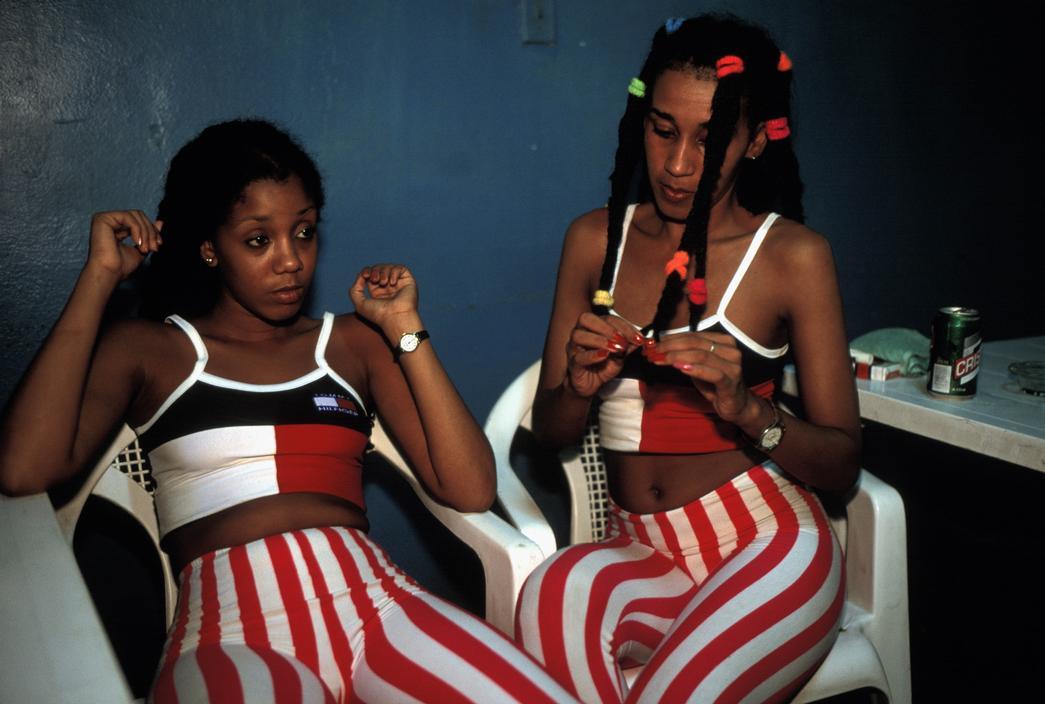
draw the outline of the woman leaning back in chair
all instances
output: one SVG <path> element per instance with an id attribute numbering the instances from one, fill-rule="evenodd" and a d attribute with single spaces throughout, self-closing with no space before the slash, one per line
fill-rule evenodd
<path id="1" fill-rule="evenodd" d="M 726 15 L 671 21 L 657 31 L 641 73 L 630 85 L 627 110 L 622 118 L 609 205 L 577 218 L 566 235 L 533 416 L 537 438 L 556 447 L 578 442 L 595 398 L 600 398 L 599 427 L 613 502 L 605 541 L 563 549 L 537 569 L 525 585 L 517 613 L 517 639 L 583 701 L 776 701 L 794 694 L 826 655 L 834 640 L 844 598 L 843 560 L 820 503 L 808 488 L 843 493 L 858 477 L 858 415 L 832 255 L 825 239 L 801 224 L 800 184 L 788 127 L 791 62 L 761 30 Z M 772 398 L 785 354 L 790 350 L 797 366 L 806 421 L 778 411 Z M 628 692 L 617 662 L 649 660 Z M 639 203 L 627 204 L 634 182 L 639 181 Z"/>
<path id="2" fill-rule="evenodd" d="M 89 256 L 67 305 L 16 392 L 2 426 L 2 487 L 5 493 L 42 492 L 90 461 L 120 422 L 134 426 L 153 466 L 160 531 L 180 583 L 179 603 L 150 699 L 155 702 L 514 701 L 562 701 L 571 699 L 536 663 L 485 623 L 422 591 L 368 537 L 360 473 L 375 411 L 430 492 L 461 511 L 488 509 L 496 492 L 491 450 L 423 334 L 415 280 L 403 265 L 363 267 L 349 290 L 357 314 L 309 319 L 301 311 L 317 264 L 323 191 L 315 164 L 289 136 L 265 121 L 233 121 L 209 127 L 179 151 L 171 164 L 156 224 L 138 210 L 97 213 L 91 221 Z M 143 307 L 169 324 L 142 319 L 121 322 L 99 333 L 104 307 L 117 284 L 136 270 L 150 252 Z"/>

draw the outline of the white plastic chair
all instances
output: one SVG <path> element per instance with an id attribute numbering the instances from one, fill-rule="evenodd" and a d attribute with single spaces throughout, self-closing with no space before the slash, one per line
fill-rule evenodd
<path id="1" fill-rule="evenodd" d="M 427 494 L 380 424 L 376 422 L 371 439 L 372 451 L 380 454 L 408 483 L 426 508 L 463 542 L 476 552 L 483 566 L 486 579 L 486 619 L 509 635 L 513 628 L 514 604 L 524 579 L 543 559 L 543 552 L 493 512 L 461 513 L 437 502 Z M 55 511 L 62 533 L 70 546 L 87 498 L 92 495 L 106 499 L 121 508 L 139 523 L 151 539 L 163 571 L 167 626 L 172 621 L 177 599 L 177 586 L 166 555 L 160 547 L 158 526 L 152 496 L 153 486 L 144 455 L 132 430 L 124 426 L 72 499 Z"/>
<path id="2" fill-rule="evenodd" d="M 150 539 L 163 573 L 166 626 L 170 627 L 177 599 L 177 586 L 166 553 L 160 548 L 158 525 L 152 495 L 154 487 L 144 454 L 133 431 L 126 424 L 119 431 L 113 441 L 72 498 L 56 510 L 56 517 L 62 533 L 68 543 L 72 545 L 76 528 L 86 502 L 91 495 L 100 497 L 121 508 L 142 527 Z"/>
<path id="3" fill-rule="evenodd" d="M 911 701 L 905 515 L 902 501 L 897 491 L 864 470 L 860 476 L 858 489 L 846 506 L 845 516 L 831 521 L 846 555 L 847 595 L 839 637 L 825 661 L 793 701 L 801 704 L 871 686 L 885 695 L 891 703 L 906 704 Z M 536 362 L 512 382 L 494 406 L 485 427 L 494 450 L 500 487 L 499 498 L 510 521 L 538 544 L 546 557 L 556 549 L 554 537 L 543 515 L 521 485 L 510 464 L 510 449 L 518 427 L 531 429 L 531 408 L 538 382 L 540 362 Z M 570 544 L 602 539 L 607 513 L 606 477 L 599 447 L 597 424 L 590 425 L 581 446 L 559 453 L 571 493 Z M 625 678 L 633 679 L 640 667 L 625 672 Z M 525 500 L 516 500 L 519 493 L 526 494 Z"/>

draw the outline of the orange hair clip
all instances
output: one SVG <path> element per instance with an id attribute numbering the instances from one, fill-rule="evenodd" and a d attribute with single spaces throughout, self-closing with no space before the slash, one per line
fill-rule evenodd
<path id="1" fill-rule="evenodd" d="M 793 65 L 791 60 L 787 54 L 781 50 L 778 62 L 777 69 L 780 72 L 784 72 L 791 71 Z"/>
<path id="2" fill-rule="evenodd" d="M 732 55 L 728 55 L 719 59 L 716 64 L 717 77 L 720 79 L 726 76 L 736 73 L 742 73 L 744 70 L 744 61 L 738 56 Z"/>
<path id="3" fill-rule="evenodd" d="M 785 139 L 790 136 L 790 130 L 788 121 L 786 117 L 781 117 L 765 121 L 766 134 L 768 139 L 774 141 Z"/>
<path id="4" fill-rule="evenodd" d="M 672 258 L 665 264 L 665 276 L 669 276 L 673 272 L 677 273 L 682 280 L 687 276 L 687 269 L 690 257 L 688 253 L 680 250 L 675 252 Z"/>

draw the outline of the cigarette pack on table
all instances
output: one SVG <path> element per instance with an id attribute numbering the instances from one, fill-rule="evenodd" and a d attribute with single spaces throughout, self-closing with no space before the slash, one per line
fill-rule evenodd
<path id="1" fill-rule="evenodd" d="M 853 373 L 857 378 L 882 381 L 900 376 L 902 365 L 881 359 L 870 353 L 850 347 L 849 351 L 851 359 L 851 366 Z"/>
<path id="2" fill-rule="evenodd" d="M 869 380 L 882 381 L 901 376 L 901 363 L 877 362 L 871 365 L 869 372 Z"/>

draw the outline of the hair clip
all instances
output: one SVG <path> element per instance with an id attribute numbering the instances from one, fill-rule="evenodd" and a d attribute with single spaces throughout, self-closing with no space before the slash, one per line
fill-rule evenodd
<path id="1" fill-rule="evenodd" d="M 672 17 L 667 19 L 664 26 L 668 34 L 672 34 L 680 28 L 685 21 L 685 18 L 676 17 Z"/>
<path id="2" fill-rule="evenodd" d="M 768 120 L 765 123 L 765 127 L 767 138 L 772 141 L 782 140 L 790 136 L 790 129 L 787 117 L 781 117 Z"/>
<path id="3" fill-rule="evenodd" d="M 717 77 L 720 79 L 726 76 L 736 73 L 742 73 L 744 70 L 744 61 L 738 56 L 732 55 L 728 55 L 719 59 L 716 64 Z"/>
<path id="4" fill-rule="evenodd" d="M 780 72 L 786 72 L 791 71 L 793 65 L 791 60 L 787 54 L 783 51 L 780 51 L 780 54 L 778 62 L 777 69 Z"/>
<path id="5" fill-rule="evenodd" d="M 614 304 L 614 297 L 606 290 L 599 289 L 594 294 L 592 301 L 593 304 L 599 306 L 604 306 L 608 308 L 612 307 Z"/>
<path id="6" fill-rule="evenodd" d="M 640 99 L 645 97 L 646 93 L 646 85 L 639 77 L 633 77 L 630 82 L 628 88 L 628 93 Z"/>
<path id="7" fill-rule="evenodd" d="M 665 264 L 665 276 L 669 276 L 673 272 L 677 273 L 680 279 L 684 279 L 688 273 L 687 269 L 690 259 L 689 255 L 686 251 L 680 250 L 675 252 L 672 258 Z"/>
<path id="8" fill-rule="evenodd" d="M 687 282 L 686 288 L 689 301 L 695 305 L 702 305 L 706 303 L 708 297 L 707 294 L 706 280 L 703 278 L 696 278 Z"/>

